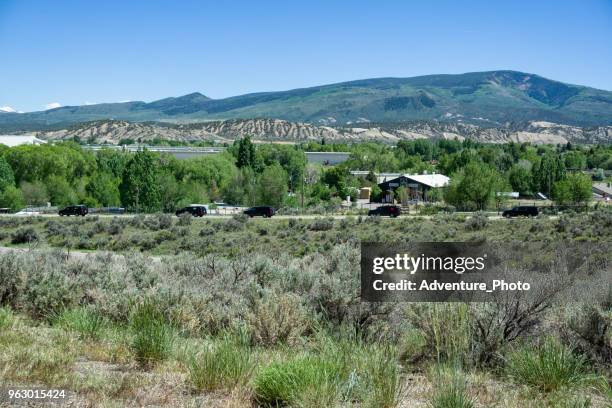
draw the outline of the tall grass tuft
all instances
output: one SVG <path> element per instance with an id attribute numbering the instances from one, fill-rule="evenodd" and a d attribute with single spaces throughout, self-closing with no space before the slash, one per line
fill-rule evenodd
<path id="1" fill-rule="evenodd" d="M 385 346 L 371 345 L 364 350 L 366 354 L 365 373 L 368 379 L 369 386 L 369 390 L 364 398 L 365 406 L 371 407 L 390 408 L 397 406 L 401 398 L 403 390 L 401 384 L 400 374 L 395 349 L 389 346 Z"/>
<path id="2" fill-rule="evenodd" d="M 155 304 L 151 300 L 146 300 L 145 302 L 136 306 L 133 311 L 130 317 L 130 327 L 132 331 L 132 339 L 130 346 L 137 362 L 143 366 L 149 366 L 157 362 L 165 360 L 171 353 L 174 341 L 174 332 L 171 326 L 167 324 L 166 320 L 163 314 Z"/>
<path id="3" fill-rule="evenodd" d="M 211 391 L 219 389 L 223 389 L 230 390 L 236 386 L 246 381 L 253 367 L 254 363 L 250 349 L 227 337 L 220 342 L 214 344 L 202 351 L 191 356 L 188 361 L 187 366 L 190 379 L 195 389 L 199 391 Z"/>
<path id="4" fill-rule="evenodd" d="M 57 324 L 66 329 L 77 333 L 81 339 L 85 339 L 94 340 L 99 339 L 101 332 L 106 325 L 106 319 L 102 316 L 89 308 L 83 307 L 64 310 L 56 320 L 56 324 Z"/>
<path id="5" fill-rule="evenodd" d="M 571 350 L 552 338 L 548 338 L 542 345 L 536 348 L 524 347 L 510 354 L 507 360 L 506 371 L 510 378 L 517 383 L 533 387 L 543 392 L 551 392 L 565 388 L 573 388 L 583 384 L 590 378 L 585 372 L 586 362 L 584 357 L 574 355 Z"/>
<path id="6" fill-rule="evenodd" d="M 292 406 L 331 406 L 337 397 L 337 387 L 340 374 L 338 366 L 332 361 L 313 355 L 308 355 L 282 362 L 273 363 L 259 372 L 254 381 L 254 392 L 257 403 L 263 406 L 274 407 L 287 405 Z"/>
<path id="7" fill-rule="evenodd" d="M 403 389 L 401 385 L 400 370 L 397 359 L 397 350 L 389 344 L 366 344 L 357 334 L 348 332 L 338 337 L 331 337 L 320 333 L 318 337 L 318 355 L 335 366 L 338 372 L 337 382 L 338 398 L 347 403 L 359 402 L 361 406 L 390 408 L 396 406 L 402 397 Z"/>
<path id="8" fill-rule="evenodd" d="M 432 373 L 434 378 L 434 390 L 429 403 L 430 408 L 473 408 L 475 405 L 475 401 L 468 391 L 464 377 L 458 369 L 451 366 L 436 366 Z"/>
<path id="9" fill-rule="evenodd" d="M 410 309 L 412 323 L 421 333 L 425 340 L 424 353 L 429 357 L 433 358 L 439 363 L 468 363 L 472 355 L 472 340 L 469 307 L 464 304 L 427 304 Z"/>

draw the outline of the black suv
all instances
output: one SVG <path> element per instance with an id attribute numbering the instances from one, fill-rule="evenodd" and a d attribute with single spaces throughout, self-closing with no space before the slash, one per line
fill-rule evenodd
<path id="1" fill-rule="evenodd" d="M 176 216 L 180 216 L 181 214 L 188 213 L 195 217 L 201 217 L 207 214 L 207 211 L 205 206 L 197 205 L 192 205 L 180 209 L 175 212 Z"/>
<path id="2" fill-rule="evenodd" d="M 88 214 L 88 207 L 84 205 L 75 205 L 71 206 L 68 206 L 60 210 L 59 213 L 60 216 L 69 216 L 73 215 L 78 216 L 84 216 Z"/>
<path id="3" fill-rule="evenodd" d="M 393 205 L 388 205 L 384 206 L 380 206 L 375 209 L 369 210 L 368 215 L 369 216 L 384 216 L 397 217 L 401 214 L 401 210 L 399 206 Z"/>
<path id="4" fill-rule="evenodd" d="M 275 213 L 276 212 L 274 208 L 269 206 L 256 206 L 258 207 L 253 207 L 249 208 L 243 212 L 245 214 L 250 217 L 260 216 L 267 217 L 272 217 Z"/>
<path id="5" fill-rule="evenodd" d="M 537 207 L 533 206 L 518 206 L 511 209 L 503 211 L 502 216 L 507 218 L 520 216 L 533 217 L 538 216 L 539 212 Z"/>

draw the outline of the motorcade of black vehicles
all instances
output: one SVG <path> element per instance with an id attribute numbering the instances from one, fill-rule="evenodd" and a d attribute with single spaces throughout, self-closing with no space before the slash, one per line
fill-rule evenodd
<path id="1" fill-rule="evenodd" d="M 507 218 L 516 217 L 533 217 L 538 216 L 539 212 L 537 207 L 533 206 L 516 206 L 511 209 L 503 211 L 502 216 Z"/>
<path id="2" fill-rule="evenodd" d="M 195 217 L 202 217 L 207 214 L 207 208 L 203 205 L 189 205 L 191 206 L 184 207 L 180 209 L 175 212 L 176 216 L 180 216 L 182 214 L 188 213 Z"/>
<path id="3" fill-rule="evenodd" d="M 70 215 L 79 216 L 83 216 L 87 215 L 89 211 L 87 206 L 83 205 L 71 205 L 73 206 L 68 206 L 60 210 L 58 214 L 61 216 L 72 216 Z"/>
<path id="4" fill-rule="evenodd" d="M 255 206 L 257 207 L 253 207 L 246 209 L 248 210 L 243 211 L 244 214 L 250 217 L 260 216 L 265 217 L 272 217 L 276 212 L 276 211 L 273 207 L 269 206 Z"/>
<path id="5" fill-rule="evenodd" d="M 368 216 L 384 216 L 397 217 L 402 214 L 401 213 L 401 209 L 399 206 L 395 205 L 387 205 L 383 206 L 380 206 L 374 209 L 370 210 L 369 209 Z"/>

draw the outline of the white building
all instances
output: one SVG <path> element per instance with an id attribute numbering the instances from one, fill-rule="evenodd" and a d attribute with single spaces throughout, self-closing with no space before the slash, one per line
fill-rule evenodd
<path id="1" fill-rule="evenodd" d="M 39 139 L 34 136 L 30 135 L 0 135 L 0 144 L 5 145 L 9 147 L 13 147 L 25 144 L 37 145 L 46 143 L 46 141 Z"/>

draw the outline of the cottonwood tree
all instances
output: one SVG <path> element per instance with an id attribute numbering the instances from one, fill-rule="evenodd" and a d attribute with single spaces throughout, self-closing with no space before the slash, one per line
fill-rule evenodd
<path id="1" fill-rule="evenodd" d="M 11 167 L 4 157 L 0 156 L 0 192 L 4 191 L 7 187 L 15 185 L 15 179 L 13 171 Z"/>
<path id="2" fill-rule="evenodd" d="M 566 204 L 583 204 L 588 202 L 592 197 L 592 190 L 590 177 L 584 174 L 578 173 L 573 173 L 568 175 L 565 179 L 556 182 L 553 189 L 553 198 L 557 204 L 563 205 Z"/>
<path id="3" fill-rule="evenodd" d="M 492 167 L 480 162 L 472 161 L 461 171 L 454 176 L 445 194 L 445 198 L 447 202 L 461 209 L 471 209 L 484 210 L 493 199 L 496 191 L 500 191 L 502 186 L 502 181 L 500 176 Z"/>
<path id="4" fill-rule="evenodd" d="M 510 170 L 508 174 L 508 179 L 513 191 L 519 192 L 522 195 L 527 195 L 531 193 L 532 183 L 532 174 L 530 169 L 526 166 L 519 163 L 513 166 Z"/>
<path id="5" fill-rule="evenodd" d="M 160 205 L 161 199 L 158 183 L 158 167 L 156 163 L 156 157 L 146 149 L 142 149 L 134 154 L 125 167 L 120 187 L 121 201 L 128 209 L 137 211 L 152 212 L 160 210 Z"/>
<path id="6" fill-rule="evenodd" d="M 257 191 L 258 199 L 258 203 L 273 206 L 277 208 L 281 206 L 287 193 L 287 173 L 280 165 L 276 164 L 271 166 L 266 167 L 259 178 Z"/>
<path id="7" fill-rule="evenodd" d="M 565 175 L 565 164 L 556 154 L 549 152 L 544 154 L 537 166 L 534 167 L 533 174 L 533 184 L 535 190 L 544 194 L 549 197 L 551 196 L 554 184 L 558 181 L 563 179 Z"/>

